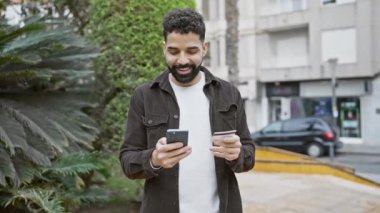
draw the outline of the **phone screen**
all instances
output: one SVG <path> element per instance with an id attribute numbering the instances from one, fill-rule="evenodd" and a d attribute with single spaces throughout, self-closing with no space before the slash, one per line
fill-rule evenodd
<path id="1" fill-rule="evenodd" d="M 173 129 L 168 129 L 166 133 L 167 143 L 168 144 L 178 142 L 182 142 L 184 145 L 185 147 L 188 143 L 188 132 L 187 130 Z"/>

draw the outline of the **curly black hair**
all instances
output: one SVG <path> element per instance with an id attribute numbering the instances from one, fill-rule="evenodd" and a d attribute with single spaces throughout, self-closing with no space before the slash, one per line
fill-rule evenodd
<path id="1" fill-rule="evenodd" d="M 205 24 L 202 15 L 200 14 L 196 11 L 192 9 L 187 8 L 185 9 L 174 9 L 167 14 L 165 16 L 163 22 L 163 34 L 166 42 L 167 36 L 168 34 L 174 32 L 182 34 L 186 34 L 190 32 L 197 34 L 202 42 L 205 40 Z"/>

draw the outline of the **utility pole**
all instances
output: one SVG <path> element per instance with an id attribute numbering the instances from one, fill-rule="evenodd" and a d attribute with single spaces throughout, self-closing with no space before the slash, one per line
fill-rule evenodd
<path id="1" fill-rule="evenodd" d="M 333 120 L 334 128 L 336 127 L 337 129 L 337 120 L 338 114 L 336 96 L 336 89 L 337 85 L 336 76 L 336 68 L 338 60 L 337 58 L 329 58 L 327 62 L 330 70 L 331 72 L 331 78 L 332 96 L 332 108 Z"/>
<path id="2" fill-rule="evenodd" d="M 337 125 L 338 112 L 337 108 L 336 93 L 336 88 L 337 84 L 336 77 L 336 68 L 338 60 L 337 58 L 332 58 L 328 59 L 327 63 L 331 73 L 331 77 L 332 97 L 332 105 L 333 123 L 334 127 L 332 128 L 336 128 L 336 137 L 338 137 L 338 139 L 340 135 L 338 126 Z M 329 151 L 330 161 L 333 161 L 334 159 L 334 144 L 335 143 L 331 142 L 329 144 Z"/>

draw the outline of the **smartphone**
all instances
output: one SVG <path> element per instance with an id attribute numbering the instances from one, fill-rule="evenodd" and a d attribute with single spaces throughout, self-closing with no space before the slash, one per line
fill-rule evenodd
<path id="1" fill-rule="evenodd" d="M 187 146 L 188 142 L 188 130 L 172 129 L 168 129 L 166 133 L 167 143 L 168 144 L 172 143 L 179 142 L 183 143 L 184 146 Z"/>

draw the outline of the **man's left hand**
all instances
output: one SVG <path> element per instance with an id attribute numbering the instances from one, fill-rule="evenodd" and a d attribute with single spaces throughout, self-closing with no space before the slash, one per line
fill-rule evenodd
<path id="1" fill-rule="evenodd" d="M 213 146 L 209 149 L 213 152 L 214 156 L 218 157 L 223 158 L 229 161 L 232 161 L 238 158 L 241 150 L 242 145 L 240 141 L 240 137 L 238 135 L 232 134 L 234 135 L 220 136 L 212 136 Z"/>

